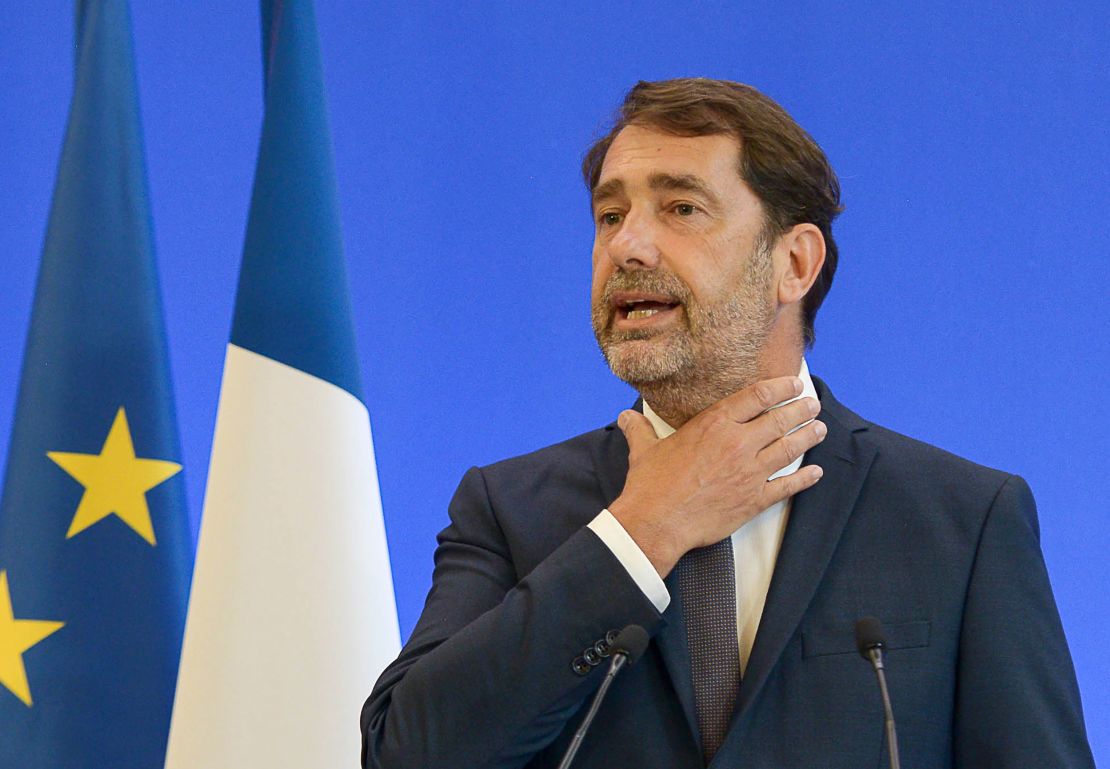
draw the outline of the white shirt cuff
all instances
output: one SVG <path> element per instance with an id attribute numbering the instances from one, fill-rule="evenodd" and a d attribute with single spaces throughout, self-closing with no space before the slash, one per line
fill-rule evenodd
<path id="1" fill-rule="evenodd" d="M 620 562 L 645 595 L 661 614 L 670 604 L 670 595 L 663 581 L 647 557 L 621 524 L 608 510 L 604 508 L 587 526 L 596 534 Z"/>

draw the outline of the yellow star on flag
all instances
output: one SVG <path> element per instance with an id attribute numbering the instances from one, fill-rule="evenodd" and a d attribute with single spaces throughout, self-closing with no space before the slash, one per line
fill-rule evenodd
<path id="1" fill-rule="evenodd" d="M 10 691 L 28 707 L 32 707 L 32 700 L 22 654 L 29 649 L 64 626 L 63 622 L 32 620 L 18 620 L 14 618 L 6 571 L 0 571 L 0 683 Z"/>
<path id="2" fill-rule="evenodd" d="M 156 542 L 145 493 L 182 470 L 181 465 L 170 461 L 140 458 L 136 457 L 124 408 L 120 407 L 99 455 L 51 451 L 47 453 L 48 457 L 84 486 L 85 490 L 66 536 L 67 540 L 113 513 L 153 546 Z"/>

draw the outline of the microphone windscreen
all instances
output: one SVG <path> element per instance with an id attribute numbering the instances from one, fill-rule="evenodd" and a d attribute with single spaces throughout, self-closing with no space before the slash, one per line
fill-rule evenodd
<path id="1" fill-rule="evenodd" d="M 644 628 L 636 624 L 632 624 L 627 626 L 618 633 L 611 646 L 611 653 L 622 652 L 628 656 L 628 665 L 634 664 L 645 650 L 649 642 L 648 635 Z"/>
<path id="2" fill-rule="evenodd" d="M 871 649 L 885 647 L 885 639 L 882 626 L 879 620 L 873 617 L 865 617 L 858 620 L 855 625 L 855 634 L 857 649 L 866 660 Z"/>

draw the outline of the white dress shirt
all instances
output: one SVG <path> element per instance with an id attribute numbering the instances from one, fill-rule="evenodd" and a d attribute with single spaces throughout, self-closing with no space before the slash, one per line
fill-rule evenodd
<path id="1" fill-rule="evenodd" d="M 731 535 L 734 559 L 736 587 L 736 612 L 741 672 L 745 670 L 760 622 L 769 586 L 785 529 L 791 501 L 787 498 L 769 507 L 744 524 Z M 658 611 L 663 612 L 670 603 L 670 595 L 663 581 L 641 549 L 614 516 L 606 508 L 587 525 L 615 555 Z M 645 400 L 644 413 L 661 440 L 676 431 L 658 416 Z M 807 365 L 803 358 L 799 375 L 803 383 L 803 392 L 797 398 L 817 396 Z M 770 476 L 769 480 L 791 473 L 799 469 L 804 460 L 803 456 Z M 794 398 L 779 404 L 775 408 L 798 399 Z"/>

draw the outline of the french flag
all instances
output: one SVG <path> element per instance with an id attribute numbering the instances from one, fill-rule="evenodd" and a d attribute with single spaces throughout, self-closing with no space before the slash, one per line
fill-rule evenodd
<path id="1" fill-rule="evenodd" d="M 264 0 L 262 10 L 265 87 L 265 113 L 230 342 L 227 352 L 166 762 L 170 769 L 209 767 L 338 767 L 355 765 L 359 751 L 358 713 L 380 670 L 398 654 L 399 634 L 367 409 L 362 394 L 342 248 L 333 159 L 312 0 Z"/>

